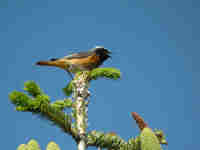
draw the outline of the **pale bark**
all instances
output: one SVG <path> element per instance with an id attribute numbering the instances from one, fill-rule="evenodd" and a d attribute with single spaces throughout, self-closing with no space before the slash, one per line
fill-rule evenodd
<path id="1" fill-rule="evenodd" d="M 87 107 L 88 101 L 85 100 L 89 97 L 88 84 L 89 86 L 88 76 L 87 72 L 85 72 L 83 73 L 77 77 L 75 77 L 75 79 L 73 82 L 74 87 L 73 90 L 73 95 L 75 102 L 75 107 L 74 105 L 75 113 L 76 125 L 76 129 L 77 129 L 80 139 L 78 142 L 78 150 L 85 150 L 86 148 L 86 143 L 87 143 L 86 139 L 86 135 L 87 123 L 88 117 L 87 112 L 88 108 Z"/>

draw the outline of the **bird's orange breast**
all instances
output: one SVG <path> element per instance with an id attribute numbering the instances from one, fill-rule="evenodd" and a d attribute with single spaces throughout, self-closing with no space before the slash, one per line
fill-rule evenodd
<path id="1" fill-rule="evenodd" d="M 95 54 L 92 55 L 84 58 L 79 58 L 67 59 L 67 62 L 71 64 L 78 65 L 94 64 L 98 63 L 100 59 L 99 56 L 98 56 Z"/>

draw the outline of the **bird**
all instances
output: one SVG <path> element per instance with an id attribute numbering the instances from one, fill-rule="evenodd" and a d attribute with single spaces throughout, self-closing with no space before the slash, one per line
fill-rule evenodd
<path id="1" fill-rule="evenodd" d="M 90 71 L 98 67 L 103 64 L 104 60 L 105 61 L 112 56 L 110 56 L 111 52 L 109 50 L 103 47 L 98 46 L 88 51 L 81 52 L 70 54 L 72 55 L 68 55 L 62 58 L 51 58 L 50 60 L 44 61 L 40 61 L 36 62 L 36 65 L 45 66 L 52 66 L 60 68 L 65 70 L 69 74 L 72 79 L 73 77 L 72 73 L 73 74 L 75 74 L 80 71 Z"/>

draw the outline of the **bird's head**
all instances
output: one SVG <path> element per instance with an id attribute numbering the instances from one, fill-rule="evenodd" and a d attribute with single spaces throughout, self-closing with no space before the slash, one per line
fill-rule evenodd
<path id="1" fill-rule="evenodd" d="M 112 56 L 108 55 L 112 53 L 107 49 L 103 47 L 98 46 L 92 50 L 100 57 L 100 59 L 104 61 L 105 59 L 106 61 L 106 59 L 111 57 Z"/>

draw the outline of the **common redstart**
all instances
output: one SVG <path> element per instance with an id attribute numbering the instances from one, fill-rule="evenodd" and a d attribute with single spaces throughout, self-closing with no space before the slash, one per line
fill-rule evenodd
<path id="1" fill-rule="evenodd" d="M 103 64 L 103 62 L 109 58 L 111 53 L 109 50 L 103 47 L 96 47 L 91 50 L 86 52 L 82 52 L 76 53 L 66 56 L 62 58 L 53 58 L 47 61 L 40 61 L 36 63 L 36 65 L 47 66 L 53 66 L 58 67 L 67 71 L 70 75 L 72 78 L 72 73 L 74 73 L 74 74 L 79 71 L 90 71 L 93 69 L 98 67 Z"/>

